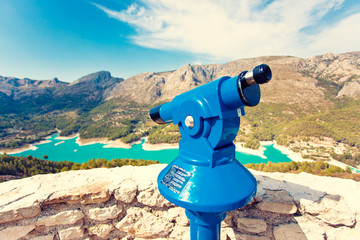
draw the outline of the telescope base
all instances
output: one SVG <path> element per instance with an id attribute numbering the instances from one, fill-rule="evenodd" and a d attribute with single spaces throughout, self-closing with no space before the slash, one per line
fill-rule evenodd
<path id="1" fill-rule="evenodd" d="M 199 212 L 188 210 L 185 211 L 185 212 L 190 221 L 190 232 L 191 240 L 220 240 L 220 232 L 221 222 L 224 220 L 226 216 L 226 212 L 222 213 L 211 213 Z"/>

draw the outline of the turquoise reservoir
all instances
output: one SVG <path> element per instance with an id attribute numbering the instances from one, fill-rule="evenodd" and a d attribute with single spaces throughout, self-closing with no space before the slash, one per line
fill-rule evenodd
<path id="1" fill-rule="evenodd" d="M 130 149 L 120 148 L 104 148 L 104 144 L 97 143 L 83 146 L 79 146 L 76 142 L 76 138 L 65 140 L 55 139 L 59 135 L 57 134 L 47 138 L 50 142 L 37 145 L 37 150 L 27 150 L 20 153 L 9 155 L 16 156 L 24 156 L 31 155 L 41 159 L 45 155 L 47 155 L 49 160 L 54 161 L 69 161 L 79 163 L 87 162 L 91 159 L 103 158 L 109 160 L 117 158 L 118 159 L 126 158 L 131 159 L 158 160 L 161 163 L 170 163 L 179 153 L 178 149 L 171 149 L 152 151 L 147 151 L 142 149 L 142 145 L 144 142 L 138 144 L 134 144 Z M 289 158 L 271 145 L 265 145 L 266 151 L 265 149 L 264 154 L 267 158 L 265 159 L 258 156 L 240 152 L 236 152 L 236 157 L 242 164 L 253 163 L 266 163 L 270 161 L 275 163 L 280 162 L 292 162 Z"/>

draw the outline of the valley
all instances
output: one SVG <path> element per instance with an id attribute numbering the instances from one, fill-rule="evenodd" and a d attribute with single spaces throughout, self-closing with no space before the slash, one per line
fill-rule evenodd
<path id="1" fill-rule="evenodd" d="M 108 72 L 103 71 L 87 75 L 72 83 L 64 83 L 57 79 L 46 81 L 0 77 L 0 150 L 5 151 L 19 148 L 44 139 L 49 135 L 59 131 L 61 136 L 70 136 L 78 133 L 81 139 L 103 138 L 130 143 L 147 136 L 149 144 L 170 143 L 177 143 L 181 137 L 176 126 L 171 125 L 157 125 L 148 118 L 148 111 L 151 107 L 170 100 L 178 94 L 226 75 L 235 76 L 241 71 L 251 69 L 258 64 L 265 63 L 272 68 L 273 78 L 270 83 L 261 87 L 262 99 L 257 107 L 245 109 L 246 114 L 241 121 L 241 128 L 235 140 L 247 148 L 258 149 L 261 141 L 273 141 L 300 154 L 306 159 L 327 161 L 334 159 L 355 167 L 360 164 L 360 141 L 358 137 L 360 130 L 360 51 L 351 53 L 337 54 L 329 53 L 304 59 L 290 56 L 272 56 L 238 60 L 224 64 L 200 65 L 186 65 L 174 71 L 155 73 L 144 73 L 125 79 L 114 77 Z"/>

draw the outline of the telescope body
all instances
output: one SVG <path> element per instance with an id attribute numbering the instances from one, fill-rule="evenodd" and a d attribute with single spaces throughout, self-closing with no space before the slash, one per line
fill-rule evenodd
<path id="1" fill-rule="evenodd" d="M 176 205 L 186 209 L 186 214 L 190 220 L 191 239 L 210 240 L 220 240 L 220 225 L 227 212 L 242 207 L 251 201 L 256 193 L 256 180 L 253 176 L 235 157 L 235 146 L 233 142 L 238 132 L 240 124 L 240 116 L 245 115 L 244 106 L 256 106 L 260 100 L 260 84 L 268 82 L 271 78 L 271 69 L 266 65 L 259 65 L 251 71 L 241 73 L 235 77 L 223 77 L 179 95 L 171 101 L 150 110 L 150 117 L 159 124 L 171 123 L 178 124 L 182 138 L 179 143 L 179 156 L 164 168 L 158 177 L 158 187 L 161 194 L 168 200 Z"/>

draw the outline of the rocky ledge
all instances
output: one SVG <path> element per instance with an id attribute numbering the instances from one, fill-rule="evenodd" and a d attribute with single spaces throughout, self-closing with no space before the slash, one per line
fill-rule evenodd
<path id="1" fill-rule="evenodd" d="M 0 239 L 28 239 L 41 240 L 86 239 L 96 240 L 105 239 L 131 240 L 152 239 L 189 239 L 189 222 L 185 215 L 184 210 L 166 201 L 157 190 L 156 177 L 164 166 L 159 164 L 145 167 L 133 167 L 129 166 L 118 168 L 71 171 L 58 174 L 40 175 L 29 178 L 0 183 Z M 269 240 L 336 239 L 360 239 L 360 203 L 360 183 L 350 180 L 316 176 L 304 173 L 298 174 L 266 173 L 252 171 L 258 182 L 258 192 L 255 199 L 245 207 L 229 212 L 222 225 L 221 240 Z"/>

